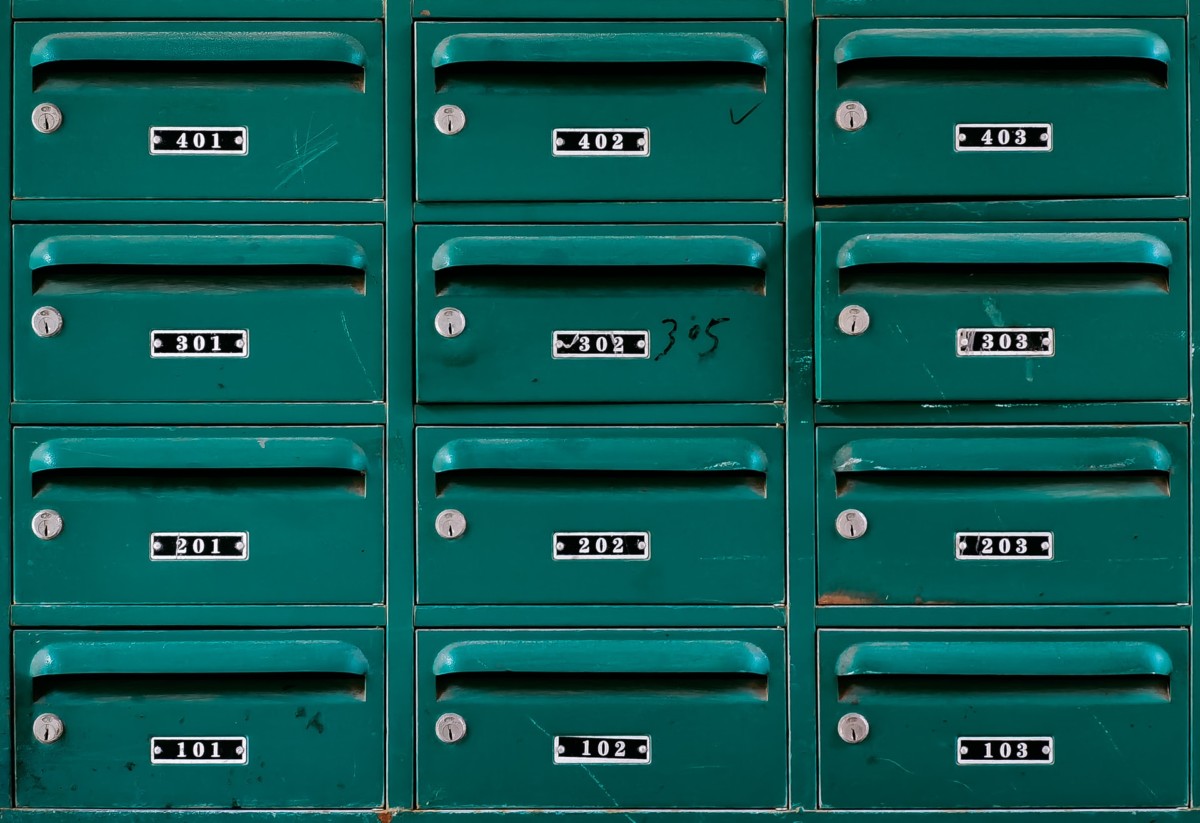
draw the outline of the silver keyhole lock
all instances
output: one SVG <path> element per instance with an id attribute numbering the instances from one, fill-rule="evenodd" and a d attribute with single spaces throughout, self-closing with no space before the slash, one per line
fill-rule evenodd
<path id="1" fill-rule="evenodd" d="M 862 512 L 854 509 L 849 509 L 840 513 L 837 517 L 835 527 L 841 537 L 851 540 L 860 538 L 866 533 L 868 526 L 868 520 Z"/>
<path id="2" fill-rule="evenodd" d="M 452 136 L 462 131 L 466 124 L 466 115 L 460 107 L 453 105 L 440 107 L 434 118 L 435 125 L 440 133 Z"/>
<path id="3" fill-rule="evenodd" d="M 457 743 L 466 737 L 467 727 L 464 717 L 454 713 L 447 713 L 438 718 L 435 725 L 435 731 L 438 739 L 444 743 Z"/>
<path id="4" fill-rule="evenodd" d="M 435 531 L 442 537 L 446 539 L 456 539 L 462 536 L 467 528 L 467 522 L 465 517 L 459 510 L 447 509 L 438 514 L 435 521 Z"/>
<path id="5" fill-rule="evenodd" d="M 864 334 L 870 326 L 870 316 L 866 309 L 857 305 L 852 305 L 844 308 L 839 314 L 837 322 L 840 331 L 845 334 L 855 336 Z"/>
<path id="6" fill-rule="evenodd" d="M 835 119 L 838 127 L 847 132 L 855 132 L 861 130 L 868 122 L 868 112 L 864 105 L 856 101 L 846 101 L 840 104 L 835 114 Z"/>
<path id="7" fill-rule="evenodd" d="M 43 338 L 55 337 L 62 329 L 64 324 L 64 318 L 58 310 L 50 306 L 37 308 L 31 318 L 31 325 L 37 336 Z"/>
<path id="8" fill-rule="evenodd" d="M 45 134 L 52 134 L 61 128 L 64 119 L 62 111 L 55 104 L 44 103 L 36 106 L 31 116 L 32 124 L 38 132 Z"/>
<path id="9" fill-rule="evenodd" d="M 456 308 L 451 307 L 439 311 L 435 317 L 435 327 L 439 335 L 449 339 L 459 336 L 465 331 L 466 325 L 465 315 Z"/>
<path id="10" fill-rule="evenodd" d="M 42 540 L 51 540 L 57 537 L 62 532 L 64 525 L 63 519 L 59 513 L 53 510 L 46 509 L 37 512 L 32 519 L 31 527 L 35 535 Z"/>
<path id="11" fill-rule="evenodd" d="M 49 744 L 58 740 L 63 736 L 65 729 L 64 723 L 56 714 L 44 713 L 35 718 L 33 725 L 33 734 L 40 743 Z"/>
<path id="12" fill-rule="evenodd" d="M 868 737 L 870 729 L 867 719 L 859 713 L 849 713 L 840 718 L 837 725 L 837 731 L 840 738 L 845 742 L 851 744 L 861 743 Z"/>

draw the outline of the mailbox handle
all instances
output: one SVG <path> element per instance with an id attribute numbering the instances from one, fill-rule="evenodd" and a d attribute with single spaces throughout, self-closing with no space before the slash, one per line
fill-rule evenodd
<path id="1" fill-rule="evenodd" d="M 770 660 L 762 649 L 750 642 L 712 639 L 640 640 L 614 639 L 587 640 L 545 640 L 487 640 L 456 642 L 442 648 L 435 658 L 432 669 L 435 676 L 470 674 L 524 673 L 533 674 L 742 674 L 766 677 L 770 671 Z"/>
<path id="2" fill-rule="evenodd" d="M 90 61 L 117 62 L 278 62 L 342 64 L 364 69 L 368 54 L 360 41 L 346 34 L 335 32 L 150 31 L 123 32 L 119 31 L 91 32 L 72 31 L 52 34 L 42 38 L 34 45 L 30 54 L 30 66 L 34 68 L 55 63 Z"/>
<path id="3" fill-rule="evenodd" d="M 837 253 L 838 270 L 867 266 L 961 265 L 966 274 L 970 265 L 1124 265 L 1170 269 L 1174 257 L 1168 244 L 1154 235 L 1132 232 L 1021 233 L 1020 232 L 970 234 L 950 233 L 884 233 L 859 235 L 846 242 Z"/>
<path id="4" fill-rule="evenodd" d="M 48 237 L 37 244 L 29 258 L 30 270 L 76 266 L 158 266 L 162 267 L 303 266 L 348 268 L 365 272 L 368 267 L 367 253 L 358 243 L 348 238 L 333 235 L 68 235 Z"/>
<path id="5" fill-rule="evenodd" d="M 758 242 L 740 236 L 644 236 L 540 236 L 534 237 L 490 236 L 458 237 L 443 243 L 433 255 L 433 271 L 465 267 L 500 266 L 523 267 L 680 267 L 712 266 L 766 270 L 768 266 L 768 254 Z"/>
<path id="6" fill-rule="evenodd" d="M 861 29 L 848 34 L 835 47 L 834 58 L 839 67 L 859 61 L 884 60 L 892 61 L 941 59 L 990 60 L 1021 60 L 1052 59 L 1109 61 L 1114 60 L 1148 61 L 1170 66 L 1171 50 L 1165 40 L 1153 31 L 1128 28 L 1076 28 L 1054 29 L 1021 28 L 1001 29 L 975 28 L 953 29 L 927 28 L 897 28 L 893 29 Z"/>
<path id="7" fill-rule="evenodd" d="M 39 649 L 31 660 L 29 672 L 32 678 L 65 675 L 81 676 L 118 674 L 149 675 L 221 674 L 336 674 L 364 676 L 370 671 L 367 657 L 359 647 L 345 641 L 325 640 L 269 640 L 229 641 L 162 640 L 149 637 L 144 640 L 94 640 L 53 642 Z"/>
<path id="8" fill-rule="evenodd" d="M 837 450 L 833 460 L 835 473 L 882 472 L 966 472 L 1126 473 L 1139 472 L 1167 473 L 1172 470 L 1173 460 L 1170 450 L 1161 442 L 1141 437 L 1031 437 L 1022 438 L 962 437 L 896 439 L 878 438 L 851 441 Z"/>
<path id="9" fill-rule="evenodd" d="M 179 435 L 166 437 L 93 437 L 57 438 L 45 441 L 35 448 L 29 459 L 29 473 L 65 470 L 100 469 L 152 470 L 322 469 L 366 474 L 369 466 L 367 455 L 358 444 L 348 439 L 332 437 L 221 437 L 201 438 Z"/>
<path id="10" fill-rule="evenodd" d="M 720 32 L 700 32 L 678 33 L 667 32 L 623 33 L 592 33 L 533 34 L 519 33 L 464 33 L 447 36 L 432 50 L 431 65 L 436 69 L 456 64 L 479 63 L 729 63 L 757 66 L 765 69 L 769 62 L 767 49 L 759 39 L 744 34 Z"/>
<path id="11" fill-rule="evenodd" d="M 747 472 L 767 474 L 768 460 L 765 451 L 752 441 L 738 438 L 656 438 L 631 436 L 611 438 L 574 437 L 569 439 L 538 437 L 490 438 L 457 438 L 443 445 L 433 456 L 432 468 L 435 473 L 478 470 L 555 471 L 723 472 Z"/>
<path id="12" fill-rule="evenodd" d="M 989 641 L 964 641 L 868 642 L 852 645 L 839 655 L 836 665 L 837 677 L 880 676 L 1084 676 L 1100 677 L 1123 676 L 1170 676 L 1173 671 L 1173 660 L 1161 646 L 1150 642 L 1081 640 L 1075 641 Z"/>

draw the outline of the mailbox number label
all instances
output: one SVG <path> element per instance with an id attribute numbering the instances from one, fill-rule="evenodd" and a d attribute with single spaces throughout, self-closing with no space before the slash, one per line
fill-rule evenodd
<path id="1" fill-rule="evenodd" d="M 960 124 L 955 127 L 955 150 L 961 152 L 1008 152 L 1019 151 L 1048 152 L 1053 150 L 1053 124 Z"/>
<path id="2" fill-rule="evenodd" d="M 1055 352 L 1054 330 L 1050 328 L 960 328 L 957 332 L 957 352 L 960 356 L 1053 357 Z"/>
<path id="3" fill-rule="evenodd" d="M 207 561 L 244 560 L 248 559 L 248 532 L 208 532 L 198 533 L 172 532 L 170 533 L 153 533 L 150 537 L 150 557 L 152 561 Z"/>
<path id="4" fill-rule="evenodd" d="M 554 331 L 552 343 L 552 358 L 557 359 L 583 358 L 638 359 L 649 357 L 649 331 L 609 331 L 605 330 L 573 331 Z"/>
<path id="5" fill-rule="evenodd" d="M 644 128 L 626 129 L 604 128 L 553 129 L 552 156 L 611 156 L 644 157 L 649 155 L 650 139 L 649 130 Z"/>
<path id="6" fill-rule="evenodd" d="M 152 737 L 151 742 L 151 765 L 186 764 L 246 764 L 248 755 L 247 737 Z"/>
<path id="7" fill-rule="evenodd" d="M 248 129 L 244 127 L 187 127 L 150 127 L 150 155 L 205 155 L 244 156 L 248 154 Z"/>
<path id="8" fill-rule="evenodd" d="M 556 736 L 554 740 L 554 764 L 593 764 L 597 763 L 645 765 L 651 763 L 650 736 Z"/>
<path id="9" fill-rule="evenodd" d="M 249 355 L 248 330 L 155 330 L 151 332 L 150 347 L 151 358 L 186 357 L 222 357 L 245 358 Z"/>
<path id="10" fill-rule="evenodd" d="M 956 559 L 970 560 L 991 559 L 1024 559 L 1047 560 L 1053 558 L 1053 534 L 1048 532 L 968 532 L 955 534 Z"/>
<path id="11" fill-rule="evenodd" d="M 553 557 L 557 560 L 605 559 L 624 560 L 648 560 L 650 555 L 650 535 L 646 532 L 612 532 L 604 533 L 585 532 L 581 533 L 554 533 Z"/>
<path id="12" fill-rule="evenodd" d="M 1006 764 L 1035 764 L 1048 765 L 1054 763 L 1054 741 L 1052 737 L 958 737 L 957 742 L 957 764 L 963 765 Z"/>

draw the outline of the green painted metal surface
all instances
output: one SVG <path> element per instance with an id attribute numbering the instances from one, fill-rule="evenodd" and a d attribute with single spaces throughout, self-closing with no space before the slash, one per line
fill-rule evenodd
<path id="1" fill-rule="evenodd" d="M 423 403 L 775 401 L 783 398 L 783 237 L 779 226 L 422 227 L 417 229 L 417 400 Z M 467 326 L 459 336 L 447 339 L 434 328 L 433 317 L 451 306 L 463 312 Z M 560 344 L 583 339 L 573 347 Z"/>
<path id="2" fill-rule="evenodd" d="M 66 731 L 59 740 L 45 744 L 26 732 L 16 739 L 17 805 L 24 807 L 205 808 L 373 808 L 382 802 L 383 756 L 383 636 L 379 630 L 326 630 L 302 631 L 112 631 L 106 632 L 20 631 L 15 634 L 14 719 L 22 730 L 31 729 L 35 716 L 49 712 L 61 717 Z M 180 738 L 236 737 L 244 763 L 156 762 L 178 758 L 177 739 L 189 753 L 196 742 Z M 155 737 L 163 743 L 155 754 Z"/>
<path id="3" fill-rule="evenodd" d="M 15 19 L 267 19 L 375 19 L 383 16 L 384 0 L 208 0 L 198 3 L 174 3 L 167 6 L 156 0 L 12 0 L 12 14 Z"/>
<path id="4" fill-rule="evenodd" d="M 786 721 L 782 630 L 743 630 L 543 632 L 418 631 L 417 804 L 419 808 L 770 808 L 784 805 L 786 794 Z M 555 763 L 560 736 L 647 736 L 647 763 Z M 437 718 L 447 712 L 459 713 L 467 723 L 467 736 L 454 745 L 440 742 L 432 731 Z"/>
<path id="5" fill-rule="evenodd" d="M 782 25 L 775 23 L 432 23 L 416 23 L 416 194 L 418 201 L 474 201 L 781 200 L 784 180 L 783 124 L 785 68 Z M 573 156 L 555 156 L 555 130 L 648 129 L 648 143 L 641 154 Z M 465 128 L 452 134 L 439 133 L 434 118 L 448 104 L 460 107 L 467 119 Z"/>

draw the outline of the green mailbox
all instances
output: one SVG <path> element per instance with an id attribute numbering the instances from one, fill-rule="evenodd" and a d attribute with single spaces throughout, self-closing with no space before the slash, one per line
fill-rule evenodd
<path id="1" fill-rule="evenodd" d="M 1187 194 L 1188 145 L 1187 51 L 1184 19 L 821 19 L 818 24 L 816 147 L 818 198 L 925 198 L 1178 196 Z"/>
<path id="2" fill-rule="evenodd" d="M 784 366 L 783 232 L 780 226 L 626 226 L 472 227 L 420 226 L 417 230 L 417 391 L 419 402 L 465 402 L 776 401 L 783 398 Z"/>
<path id="3" fill-rule="evenodd" d="M 14 710 L 17 807 L 31 808 L 245 809 L 374 808 L 383 805 L 384 755 L 383 631 L 379 629 L 323 630 L 183 631 L 16 631 L 14 637 Z"/>
<path id="4" fill-rule="evenodd" d="M 928 604 L 1185 604 L 1189 597 L 1189 510 L 1188 431 L 1184 425 L 1107 427 L 1039 427 L 821 428 L 818 432 L 818 603 L 899 605 Z"/>
<path id="5" fill-rule="evenodd" d="M 517 808 L 586 809 L 714 808 L 723 809 L 780 808 L 787 802 L 787 714 L 784 632 L 780 629 L 605 631 L 419 631 L 417 643 L 417 807 L 422 809 Z"/>
<path id="6" fill-rule="evenodd" d="M 1187 806 L 1189 765 L 1189 638 L 1187 629 L 1105 631 L 819 631 L 819 735 L 820 807 L 827 809 L 1161 808 Z"/>
<path id="7" fill-rule="evenodd" d="M 969 401 L 1176 400 L 1189 396 L 1188 227 L 1180 223 L 821 223 L 818 229 L 817 385 L 821 401 Z"/>
<path id="8" fill-rule="evenodd" d="M 18 428 L 14 435 L 14 515 L 15 601 L 30 604 L 367 604 L 383 602 L 384 538 L 383 434 L 381 428 L 137 428 Z"/>
<path id="9" fill-rule="evenodd" d="M 416 197 L 422 201 L 574 201 L 781 200 L 784 186 L 784 25 L 771 22 L 688 23 L 607 23 L 417 22 L 416 27 Z"/>
<path id="10" fill-rule="evenodd" d="M 15 227 L 13 278 L 14 300 L 14 395 L 20 401 L 378 401 L 383 399 L 383 238 L 380 226 L 158 226 L 24 225 Z"/>
<path id="11" fill-rule="evenodd" d="M 383 83 L 382 26 L 377 22 L 325 22 L 318 23 L 242 22 L 236 24 L 140 22 L 100 23 L 28 22 L 14 25 L 14 193 L 19 198 L 327 200 L 371 200 L 383 197 Z M 96 162 L 99 146 L 103 147 L 103 162 Z"/>
<path id="12" fill-rule="evenodd" d="M 783 601 L 785 528 L 783 433 L 781 429 L 752 427 L 628 428 L 419 428 L 417 434 L 417 600 L 423 604 L 775 604 Z"/>

